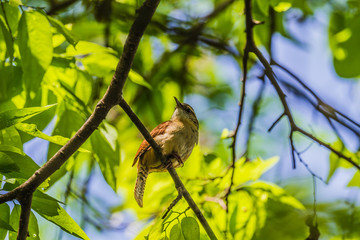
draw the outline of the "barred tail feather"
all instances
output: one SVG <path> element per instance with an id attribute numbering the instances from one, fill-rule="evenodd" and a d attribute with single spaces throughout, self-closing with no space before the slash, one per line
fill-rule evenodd
<path id="1" fill-rule="evenodd" d="M 148 171 L 142 168 L 139 168 L 136 182 L 135 186 L 134 195 L 136 201 L 140 207 L 143 207 L 143 198 L 145 187 L 147 177 L 149 173 L 148 172 Z"/>

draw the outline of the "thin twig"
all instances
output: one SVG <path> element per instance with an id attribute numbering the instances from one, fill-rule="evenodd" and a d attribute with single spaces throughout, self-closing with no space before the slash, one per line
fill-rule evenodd
<path id="1" fill-rule="evenodd" d="M 183 196 L 182 193 L 182 189 L 180 189 L 182 188 L 178 189 L 178 195 L 172 202 L 169 206 L 166 211 L 162 217 L 162 219 L 166 219 L 165 218 L 170 211 L 178 202 L 182 197 Z"/>
<path id="2" fill-rule="evenodd" d="M 358 136 L 360 136 L 360 133 L 339 119 L 336 115 L 337 114 L 339 115 L 357 127 L 360 128 L 360 124 L 356 122 L 338 110 L 325 103 L 319 96 L 296 75 L 291 71 L 283 65 L 272 59 L 271 64 L 276 66 L 278 67 L 288 74 L 306 90 L 316 99 L 317 103 L 317 104 L 313 103 L 313 102 L 306 98 L 314 107 L 315 108 L 326 117 L 330 117 L 339 123 L 353 132 Z"/>
<path id="3" fill-rule="evenodd" d="M 270 127 L 268 130 L 268 132 L 271 132 L 272 130 L 277 124 L 286 114 L 284 113 L 282 113 L 274 122 Z"/>
<path id="4" fill-rule="evenodd" d="M 252 110 L 251 114 L 249 118 L 249 122 L 247 132 L 246 148 L 244 156 L 247 157 L 249 152 L 251 140 L 251 134 L 253 131 L 256 120 L 256 118 L 258 115 L 260 104 L 261 103 L 264 92 L 266 85 L 264 80 L 264 76 L 262 76 L 260 77 L 261 81 L 261 85 L 258 91 L 254 101 L 252 105 Z"/>
<path id="5" fill-rule="evenodd" d="M 313 177 L 318 179 L 325 184 L 327 184 L 325 180 L 321 177 L 319 176 L 311 170 L 308 164 L 302 159 L 301 155 L 300 151 L 299 153 L 296 149 L 294 149 L 295 153 L 296 153 L 298 158 L 301 164 L 302 163 L 304 165 L 307 170 L 312 176 Z"/>

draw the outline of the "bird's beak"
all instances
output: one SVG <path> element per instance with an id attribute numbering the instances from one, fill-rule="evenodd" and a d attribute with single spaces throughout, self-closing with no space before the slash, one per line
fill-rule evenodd
<path id="1" fill-rule="evenodd" d="M 182 107 L 182 103 L 174 96 L 174 98 L 176 102 L 176 107 Z"/>

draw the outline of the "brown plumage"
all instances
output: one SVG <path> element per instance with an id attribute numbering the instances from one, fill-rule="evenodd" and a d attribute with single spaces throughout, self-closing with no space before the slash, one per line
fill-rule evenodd
<path id="1" fill-rule="evenodd" d="M 176 107 L 171 119 L 171 120 L 162 123 L 153 129 L 150 134 L 159 145 L 161 147 L 163 155 L 170 160 L 174 168 L 178 167 L 184 163 L 190 155 L 194 146 L 198 141 L 198 133 L 199 125 L 194 111 L 190 105 L 184 103 L 180 103 L 175 97 Z M 157 157 L 155 153 L 147 141 L 144 139 L 138 150 L 134 159 L 133 166 L 138 162 L 138 174 L 135 186 L 134 196 L 139 206 L 143 207 L 143 196 L 147 177 L 149 173 L 154 172 L 166 171 L 166 168 Z"/>

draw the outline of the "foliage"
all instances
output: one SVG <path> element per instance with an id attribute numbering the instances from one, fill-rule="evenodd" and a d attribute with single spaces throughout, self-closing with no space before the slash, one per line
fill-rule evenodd
<path id="1" fill-rule="evenodd" d="M 227 129 L 234 126 L 236 118 L 219 117 L 217 113 L 230 107 L 239 94 L 239 84 L 229 81 L 229 75 L 219 67 L 222 57 L 231 57 L 237 69 L 241 69 L 246 37 L 244 12 L 244 1 L 162 1 L 140 44 L 123 93 L 140 118 L 150 128 L 170 118 L 174 107 L 172 96 L 186 96 L 204 104 L 196 109 L 201 127 L 201 139 L 183 168 L 178 170 L 180 177 L 220 239 L 304 239 L 310 234 L 306 219 L 314 214 L 307 198 L 296 197 L 286 191 L 284 186 L 262 179 L 268 170 L 278 164 L 279 159 L 268 154 L 264 146 L 272 146 L 274 141 L 267 141 L 265 136 L 249 131 L 248 135 L 258 146 L 241 143 L 236 144 L 236 161 L 233 166 L 231 152 L 227 147 L 233 132 Z M 70 1 L 71 6 L 61 7 L 62 1 L 1 0 L 0 18 L 0 169 L 1 191 L 10 191 L 24 182 L 47 160 L 51 158 L 75 133 L 90 115 L 109 85 L 122 52 L 122 47 L 141 2 L 132 0 L 113 1 L 109 0 L 96 0 Z M 28 235 L 33 239 L 48 238 L 38 221 L 40 217 L 58 226 L 64 231 L 78 238 L 90 239 L 86 233 L 90 225 L 102 230 L 110 226 L 108 217 L 131 210 L 146 225 L 136 239 L 207 239 L 205 232 L 183 198 L 162 220 L 162 214 L 176 197 L 176 189 L 167 173 L 150 174 L 147 184 L 144 199 L 144 208 L 140 209 L 132 198 L 137 169 L 131 167 L 134 155 L 142 140 L 136 128 L 120 109 L 114 108 L 96 131 L 61 168 L 35 191 Z M 329 7 L 329 44 L 336 73 L 343 78 L 359 78 L 359 64 L 359 5 L 357 1 L 340 2 L 288 0 L 253 0 L 253 16 L 261 24 L 254 27 L 254 37 L 257 45 L 272 56 L 271 37 L 278 34 L 296 44 L 302 45 L 289 30 L 285 20 L 293 14 L 300 23 L 313 18 L 317 12 Z M 358 237 L 358 220 L 343 222 L 359 210 L 356 205 L 346 206 L 330 203 L 318 205 L 318 221 L 321 235 L 331 237 Z M 97 209 L 88 190 L 91 178 L 98 169 L 111 192 L 123 196 L 124 200 L 107 208 L 105 213 Z M 0 204 L 0 239 L 15 239 L 21 206 L 16 202 Z M 325 135 L 332 148 L 359 163 L 359 152 L 347 146 L 340 136 L 336 141 Z M 37 138 L 46 140 L 50 145 L 41 145 L 47 152 L 46 159 L 31 158 L 24 148 Z M 328 183 L 338 169 L 353 167 L 332 151 L 329 157 Z M 256 115 L 266 118 L 277 108 L 274 96 L 270 94 L 260 102 L 261 110 Z M 254 75 L 263 70 L 255 64 L 256 59 L 252 55 L 248 66 Z M 358 170 L 347 185 L 350 187 L 359 187 L 360 174 Z M 69 198 L 82 206 L 80 211 L 67 211 Z M 219 119 L 230 126 L 219 125 Z M 100 196 L 106 187 L 97 191 Z"/>

